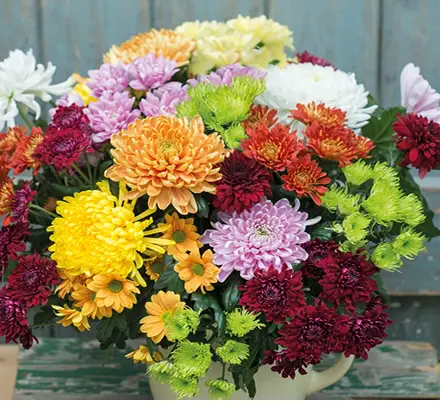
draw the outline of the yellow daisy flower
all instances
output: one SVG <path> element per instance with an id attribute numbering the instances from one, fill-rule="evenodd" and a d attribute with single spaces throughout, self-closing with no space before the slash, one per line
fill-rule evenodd
<path id="1" fill-rule="evenodd" d="M 77 308 L 81 308 L 82 314 L 93 319 L 97 317 L 100 321 L 104 317 L 112 317 L 112 308 L 104 306 L 98 306 L 96 299 L 96 293 L 92 291 L 87 287 L 83 285 L 78 285 L 71 295 L 74 302 L 73 306 Z"/>
<path id="2" fill-rule="evenodd" d="M 144 265 L 146 270 L 146 275 L 148 275 L 149 276 L 151 280 L 157 281 L 157 280 L 162 272 L 164 271 L 165 267 L 162 256 L 157 256 L 145 261 Z"/>
<path id="3" fill-rule="evenodd" d="M 129 359 L 133 359 L 133 361 L 135 364 L 139 362 L 143 364 L 150 364 L 163 360 L 164 357 L 160 352 L 156 351 L 152 357 L 147 346 L 143 345 L 142 345 L 138 347 L 138 348 L 131 352 L 124 356 Z"/>
<path id="4" fill-rule="evenodd" d="M 85 275 L 74 276 L 70 274 L 67 270 L 63 269 L 59 269 L 58 272 L 59 275 L 62 280 L 61 282 L 55 290 L 60 298 L 65 299 L 67 295 L 73 291 L 76 287 L 85 284 Z"/>
<path id="5" fill-rule="evenodd" d="M 140 322 L 141 326 L 140 331 L 150 337 L 154 343 L 159 343 L 166 335 L 165 325 L 162 317 L 165 313 L 169 312 L 173 313 L 176 309 L 184 309 L 185 303 L 180 301 L 180 296 L 171 291 L 164 292 L 160 291 L 159 293 L 151 297 L 151 301 L 146 303 L 145 306 L 148 315 L 141 319 Z"/>
<path id="6" fill-rule="evenodd" d="M 63 325 L 61 326 L 65 327 L 73 325 L 81 332 L 85 330 L 90 331 L 91 328 L 87 316 L 83 315 L 81 311 L 71 308 L 66 304 L 63 307 L 55 305 L 52 305 L 52 308 L 56 311 L 55 315 L 62 318 L 56 323 Z"/>

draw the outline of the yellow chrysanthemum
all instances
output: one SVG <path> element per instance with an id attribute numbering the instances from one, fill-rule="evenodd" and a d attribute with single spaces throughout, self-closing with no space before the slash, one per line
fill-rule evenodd
<path id="1" fill-rule="evenodd" d="M 77 84 L 74 86 L 73 91 L 77 93 L 83 101 L 85 106 L 89 105 L 90 102 L 96 102 L 97 98 L 92 96 L 90 88 L 87 86 L 87 82 L 89 82 L 91 78 L 86 78 L 82 77 L 77 73 L 75 73 L 71 75 Z"/>
<path id="2" fill-rule="evenodd" d="M 81 311 L 71 308 L 66 304 L 63 307 L 54 305 L 51 306 L 55 311 L 55 315 L 62 318 L 56 323 L 63 325 L 61 326 L 65 327 L 73 325 L 81 332 L 91 329 L 87 316 L 83 315 Z"/>
<path id="3" fill-rule="evenodd" d="M 173 313 L 176 309 L 184 309 L 185 303 L 180 301 L 180 296 L 171 291 L 164 292 L 160 291 L 159 293 L 151 297 L 151 301 L 146 303 L 145 306 L 148 315 L 141 319 L 140 322 L 141 326 L 140 331 L 152 339 L 153 342 L 158 343 L 166 336 L 165 324 L 163 320 L 163 315 L 168 312 Z"/>
<path id="4" fill-rule="evenodd" d="M 140 345 L 138 348 L 124 356 L 127 357 L 125 358 L 132 359 L 135 364 L 139 362 L 143 364 L 150 364 L 161 361 L 164 357 L 161 353 L 157 351 L 151 357 L 148 347 L 144 345 Z"/>
<path id="5" fill-rule="evenodd" d="M 204 21 L 194 20 L 196 21 L 185 22 L 176 28 L 174 32 L 181 34 L 187 38 L 198 40 L 204 38 L 208 36 L 220 37 L 225 35 L 231 31 L 227 24 L 223 22 L 211 21 Z"/>
<path id="6" fill-rule="evenodd" d="M 163 274 L 165 267 L 165 265 L 163 261 L 163 256 L 161 255 L 157 255 L 146 260 L 144 264 L 145 270 L 146 275 L 152 280 L 157 281 L 157 280 L 162 272 Z"/>
<path id="7" fill-rule="evenodd" d="M 136 282 L 126 279 L 121 278 L 118 274 L 114 275 L 95 275 L 87 285 L 88 289 L 95 293 L 95 302 L 97 307 L 102 307 L 111 308 L 119 313 L 123 311 L 124 308 L 131 309 L 136 302 L 136 298 L 135 294 L 139 294 L 138 284 Z"/>
<path id="8" fill-rule="evenodd" d="M 112 317 L 112 308 L 104 306 L 98 306 L 96 298 L 96 293 L 91 290 L 87 287 L 83 285 L 78 285 L 72 293 L 70 297 L 74 300 L 73 307 L 80 308 L 83 315 L 91 318 L 92 319 L 98 318 L 100 320 L 104 317 Z"/>
<path id="9" fill-rule="evenodd" d="M 156 211 L 150 209 L 136 216 L 134 212 L 135 202 L 127 202 L 122 199 L 126 192 L 125 186 L 121 183 L 119 199 L 110 192 L 108 181 L 98 183 L 99 190 L 92 190 L 75 193 L 73 197 L 65 197 L 63 201 L 59 201 L 56 211 L 61 217 L 55 218 L 48 230 L 53 233 L 50 238 L 54 243 L 49 249 L 52 253 L 51 258 L 57 262 L 58 268 L 68 270 L 70 275 L 86 274 L 88 276 L 99 275 L 116 275 L 122 278 L 129 276 L 135 279 L 140 285 L 145 286 L 145 281 L 140 275 L 138 270 L 143 264 L 142 253 L 148 250 L 160 253 L 165 253 L 164 246 L 174 243 L 172 241 L 148 236 L 166 231 L 167 227 L 146 230 L 153 222 L 152 218 L 144 219 Z"/>
<path id="10" fill-rule="evenodd" d="M 172 30 L 165 29 L 157 30 L 153 29 L 145 33 L 140 33 L 134 36 L 129 40 L 123 43 L 119 46 L 114 45 L 104 57 L 104 62 L 114 64 L 120 61 L 126 64 L 132 63 L 137 58 L 142 57 L 150 53 L 170 59 L 175 61 L 178 67 L 188 64 L 192 53 L 196 47 L 196 43 L 191 39 L 179 34 Z"/>
<path id="11" fill-rule="evenodd" d="M 85 284 L 85 275 L 76 275 L 78 276 L 73 275 L 68 271 L 64 269 L 58 269 L 58 273 L 62 281 L 58 286 L 55 291 L 61 299 L 65 299 L 67 295 L 73 291 L 77 287 Z"/>
<path id="12" fill-rule="evenodd" d="M 212 250 L 207 250 L 201 256 L 198 249 L 197 252 L 188 254 L 182 254 L 174 256 L 180 262 L 176 264 L 174 269 L 178 274 L 180 279 L 184 281 L 185 290 L 189 293 L 193 293 L 200 288 L 201 292 L 212 291 L 214 288 L 212 284 L 217 283 L 218 279 L 217 278 L 220 271 L 220 268 L 213 264 L 213 260 L 214 256 Z"/>
<path id="13" fill-rule="evenodd" d="M 204 192 L 215 193 L 216 188 L 213 183 L 221 178 L 218 165 L 224 159 L 225 151 L 223 143 L 217 134 L 205 135 L 204 130 L 204 124 L 198 115 L 191 121 L 185 118 L 178 119 L 174 117 L 159 116 L 138 119 L 129 125 L 127 129 L 112 135 L 111 142 L 114 148 L 112 152 L 115 164 L 106 170 L 105 176 L 115 181 L 124 181 L 132 190 L 124 196 L 128 199 L 138 198 L 144 195 L 148 195 L 148 207 L 153 208 L 158 207 L 165 210 L 171 204 L 182 215 L 197 212 L 197 205 L 193 193 L 200 193 Z"/>

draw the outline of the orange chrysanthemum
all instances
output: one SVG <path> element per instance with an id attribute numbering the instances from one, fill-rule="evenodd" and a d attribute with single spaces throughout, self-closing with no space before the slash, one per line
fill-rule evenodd
<path id="1" fill-rule="evenodd" d="M 224 160 L 225 150 L 223 143 L 217 134 L 205 135 L 204 130 L 204 125 L 199 116 L 189 122 L 186 118 L 179 119 L 174 117 L 159 116 L 136 120 L 126 129 L 112 135 L 111 143 L 115 149 L 111 150 L 115 164 L 106 170 L 105 176 L 114 181 L 125 181 L 132 190 L 126 194 L 125 199 L 134 199 L 145 195 L 149 195 L 148 206 L 152 208 L 166 209 L 171 203 L 177 211 L 183 215 L 197 212 L 197 204 L 193 194 L 205 192 L 214 194 L 216 189 L 213 183 L 222 178 L 217 165 Z"/>
<path id="2" fill-rule="evenodd" d="M 0 174 L 0 216 L 4 215 L 10 211 L 14 196 L 14 187 L 11 179 L 7 176 L 2 178 Z"/>
<path id="3" fill-rule="evenodd" d="M 340 109 L 327 107 L 323 103 L 316 105 L 314 101 L 307 105 L 301 104 L 297 104 L 296 109 L 290 111 L 291 113 L 291 117 L 305 124 L 305 125 L 309 125 L 313 122 L 317 122 L 324 126 L 340 126 L 345 124 L 346 120 L 346 113 Z"/>
<path id="4" fill-rule="evenodd" d="M 26 169 L 31 168 L 34 170 L 34 174 L 36 174 L 42 165 L 41 162 L 33 157 L 34 152 L 37 147 L 43 140 L 44 135 L 41 128 L 33 128 L 31 131 L 30 136 L 22 138 L 19 142 L 14 153 L 13 153 L 10 164 L 11 169 L 14 169 L 14 174 L 17 175 L 24 171 Z"/>
<path id="5" fill-rule="evenodd" d="M 311 155 L 306 155 L 301 158 L 298 158 L 290 164 L 287 170 L 287 174 L 282 176 L 282 180 L 284 181 L 283 188 L 288 191 L 295 191 L 298 197 L 309 196 L 319 207 L 322 203 L 321 196 L 323 196 L 328 189 L 324 186 L 331 182 L 331 178 L 327 177 L 326 173 L 322 171 L 317 161 L 311 159 Z"/>
<path id="6" fill-rule="evenodd" d="M 78 287 L 86 284 L 86 275 L 79 275 L 75 276 L 70 274 L 67 270 L 63 269 L 58 269 L 58 273 L 62 281 L 55 290 L 55 292 L 60 298 L 65 299 L 68 294 Z"/>
<path id="7" fill-rule="evenodd" d="M 277 111 L 274 109 L 270 109 L 268 106 L 252 105 L 249 117 L 245 120 L 244 120 L 242 124 L 244 128 L 255 128 L 261 124 L 267 126 L 269 129 L 277 123 Z"/>
<path id="8" fill-rule="evenodd" d="M 134 36 L 129 40 L 123 43 L 119 46 L 114 45 L 104 57 L 104 62 L 114 64 L 120 61 L 126 64 L 132 63 L 135 59 L 146 55 L 152 53 L 157 56 L 161 56 L 175 61 L 178 67 L 188 64 L 192 53 L 196 47 L 196 42 L 192 39 L 187 38 L 182 35 L 168 29 L 157 30 L 153 29 L 145 33 L 140 33 Z"/>
<path id="9" fill-rule="evenodd" d="M 84 285 L 78 285 L 72 293 L 71 296 L 74 302 L 73 306 L 76 308 L 80 308 L 83 315 L 91 318 L 92 319 L 98 318 L 99 321 L 104 317 L 112 317 L 112 308 L 104 306 L 98 306 L 96 298 L 96 293 L 92 291 Z"/>
<path id="10" fill-rule="evenodd" d="M 278 172 L 284 170 L 295 157 L 297 153 L 305 149 L 304 145 L 298 141 L 296 131 L 291 131 L 289 126 L 279 123 L 270 129 L 265 124 L 259 124 L 255 129 L 249 128 L 245 130 L 250 138 L 242 142 L 243 153 L 248 157 L 254 160 L 268 168 Z"/>
<path id="11" fill-rule="evenodd" d="M 61 318 L 57 323 L 62 325 L 64 327 L 68 326 L 73 325 L 81 332 L 86 330 L 90 331 L 91 328 L 87 316 L 83 315 L 81 311 L 71 308 L 66 303 L 63 307 L 55 305 L 52 305 L 52 307 L 55 311 L 55 315 Z"/>
<path id="12" fill-rule="evenodd" d="M 156 350 L 152 356 L 147 346 L 141 344 L 137 349 L 125 355 L 125 358 L 132 359 L 135 364 L 139 362 L 143 364 L 151 364 L 160 361 L 164 359 L 163 354 Z"/>
<path id="13" fill-rule="evenodd" d="M 4 133 L 0 133 L 0 152 L 4 153 L 6 152 L 12 154 L 15 149 L 17 145 L 22 139 L 26 138 L 26 127 L 15 126 L 8 129 L 8 131 Z"/>

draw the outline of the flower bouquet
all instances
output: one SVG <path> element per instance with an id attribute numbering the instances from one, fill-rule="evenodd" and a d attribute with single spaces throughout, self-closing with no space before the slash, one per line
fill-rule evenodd
<path id="1" fill-rule="evenodd" d="M 151 380 L 168 385 L 177 397 L 193 397 L 202 389 L 213 399 L 225 399 L 241 389 L 254 398 L 259 387 L 254 378 L 266 368 L 294 383 L 331 352 L 367 360 L 369 350 L 386 339 L 388 298 L 380 277 L 380 270 L 396 271 L 423 250 L 425 241 L 440 234 L 432 221 L 433 216 L 409 168 L 417 169 L 421 178 L 440 164 L 440 98 L 411 63 L 402 70 L 402 106 L 381 108 L 356 78 L 308 52 L 286 55 L 294 49 L 291 30 L 265 17 L 240 17 L 226 22 L 187 22 L 173 30 L 155 30 L 137 35 L 108 51 L 100 68 L 89 71 L 87 79 L 76 74 L 60 85 L 51 84 L 55 66 L 37 64 L 32 53 L 16 50 L 0 63 L 0 128 L 7 128 L 0 136 L 0 213 L 3 217 L 0 235 L 0 272 L 5 285 L 0 292 L 0 335 L 28 349 L 37 341 L 34 329 L 56 323 L 84 332 L 94 328 L 101 347 L 125 349 L 127 339 L 142 339 L 140 347 L 126 356 L 145 365 Z M 53 103 L 46 121 L 40 117 L 40 101 Z M 14 124 L 20 114 L 28 127 Z M 32 323 L 28 323 L 28 311 L 36 309 Z"/>

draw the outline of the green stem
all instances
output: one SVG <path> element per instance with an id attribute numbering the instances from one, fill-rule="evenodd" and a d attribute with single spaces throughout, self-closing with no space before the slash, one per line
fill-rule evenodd
<path id="1" fill-rule="evenodd" d="M 49 167 L 52 173 L 59 184 L 61 184 L 61 180 L 58 173 L 54 167 L 52 166 L 54 165 L 50 165 Z"/>
<path id="2" fill-rule="evenodd" d="M 76 164 L 72 164 L 73 169 L 83 178 L 85 183 L 87 184 L 91 184 L 92 183 L 87 177 L 80 169 Z"/>
<path id="3" fill-rule="evenodd" d="M 88 155 L 87 153 L 84 153 L 84 156 L 87 167 L 88 175 L 89 179 L 93 185 L 94 182 L 94 178 L 93 180 L 92 172 L 89 160 Z"/>
<path id="4" fill-rule="evenodd" d="M 68 179 L 68 175 L 66 173 L 63 178 L 64 178 L 64 185 L 68 187 L 69 187 Z"/>
<path id="5" fill-rule="evenodd" d="M 224 380 L 225 380 L 226 364 L 224 363 L 222 363 L 222 372 L 221 379 Z"/>
<path id="6" fill-rule="evenodd" d="M 39 206 L 34 204 L 30 204 L 30 208 L 41 211 L 42 212 L 48 216 L 53 217 L 51 218 L 56 218 L 59 216 Z"/>
<path id="7" fill-rule="evenodd" d="M 27 126 L 31 129 L 34 127 L 33 123 L 32 123 L 22 109 L 20 105 L 21 104 L 17 104 L 17 106 L 19 114 L 25 122 Z"/>
<path id="8" fill-rule="evenodd" d="M 93 174 L 93 181 L 96 182 L 97 182 L 99 167 L 100 164 L 96 163 L 98 164 L 95 164 L 95 166 Z"/>
<path id="9" fill-rule="evenodd" d="M 85 183 L 84 181 L 80 179 L 77 175 L 73 174 L 71 174 L 70 177 L 74 179 L 79 185 L 79 186 L 83 186 Z"/>

